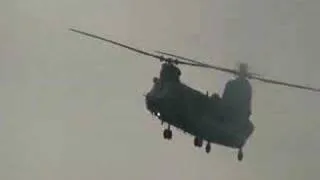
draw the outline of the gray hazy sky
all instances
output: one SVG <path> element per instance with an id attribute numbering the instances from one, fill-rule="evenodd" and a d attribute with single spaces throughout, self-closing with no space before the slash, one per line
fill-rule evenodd
<path id="1" fill-rule="evenodd" d="M 152 77 L 158 75 L 160 64 L 156 61 L 104 43 L 69 32 L 68 28 L 73 27 L 149 50 L 163 50 L 190 57 L 201 59 L 206 62 L 234 68 L 239 61 L 248 62 L 253 71 L 271 78 L 319 87 L 320 47 L 319 2 L 315 0 L 219 0 L 213 1 L 175 0 L 54 0 L 1 0 L 0 5 L 0 99 L 0 180 L 36 180 L 139 179 L 143 180 L 156 179 L 176 179 L 191 180 L 195 179 L 252 180 L 285 180 L 318 179 L 320 162 L 320 132 L 319 106 L 320 94 L 312 93 L 254 82 L 254 110 L 252 119 L 256 126 L 256 131 L 245 148 L 244 162 L 236 162 L 236 150 L 213 145 L 211 155 L 193 147 L 193 138 L 173 130 L 173 141 L 169 142 L 162 139 L 162 128 L 159 121 L 153 120 L 145 109 L 143 95 L 152 86 Z M 231 76 L 216 72 L 188 67 L 182 67 L 184 82 L 202 91 L 217 92 L 221 93 L 223 86 Z"/>

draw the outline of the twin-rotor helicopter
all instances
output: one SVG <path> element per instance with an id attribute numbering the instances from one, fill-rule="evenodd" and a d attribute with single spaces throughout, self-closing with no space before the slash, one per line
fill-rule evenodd
<path id="1" fill-rule="evenodd" d="M 238 70 L 225 68 L 204 63 L 191 59 L 169 53 L 158 51 L 154 53 L 147 52 L 127 45 L 92 34 L 74 29 L 68 29 L 74 32 L 110 43 L 147 56 L 160 60 L 162 65 L 159 77 L 153 77 L 153 85 L 151 89 L 145 96 L 145 101 L 146 109 L 163 123 L 167 123 L 167 127 L 163 132 L 163 137 L 168 140 L 172 140 L 172 133 L 171 126 L 172 126 L 194 137 L 194 145 L 201 148 L 206 140 L 205 150 L 208 154 L 211 149 L 211 144 L 217 144 L 231 148 L 238 149 L 237 157 L 240 162 L 243 158 L 243 148 L 250 136 L 253 134 L 255 127 L 250 118 L 251 112 L 249 107 L 251 100 L 250 84 L 248 84 L 248 79 L 256 80 L 268 83 L 307 90 L 316 92 L 320 92 L 320 89 L 294 84 L 268 79 L 262 77 L 258 75 L 247 72 L 247 64 L 241 64 Z M 212 69 L 232 74 L 240 77 L 239 79 L 227 85 L 222 97 L 215 93 L 210 96 L 192 88 L 180 81 L 181 72 L 177 65 L 184 65 Z"/>

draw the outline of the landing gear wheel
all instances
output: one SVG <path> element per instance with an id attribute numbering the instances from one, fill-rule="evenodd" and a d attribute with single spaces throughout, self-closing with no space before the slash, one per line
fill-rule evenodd
<path id="1" fill-rule="evenodd" d="M 206 153 L 210 153 L 211 150 L 211 146 L 209 142 L 208 142 L 205 148 L 206 152 Z"/>
<path id="2" fill-rule="evenodd" d="M 243 157 L 243 153 L 242 149 L 239 149 L 238 154 L 238 160 L 241 161 L 242 161 Z"/>
<path id="3" fill-rule="evenodd" d="M 172 131 L 169 129 L 165 129 L 163 133 L 164 140 L 165 139 L 171 140 L 172 138 Z"/>
<path id="4" fill-rule="evenodd" d="M 198 138 L 200 137 L 195 137 L 194 141 L 194 145 L 197 147 L 202 147 L 203 142 L 202 139 Z"/>

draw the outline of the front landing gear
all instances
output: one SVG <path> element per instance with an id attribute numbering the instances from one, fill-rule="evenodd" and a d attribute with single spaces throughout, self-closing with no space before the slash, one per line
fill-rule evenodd
<path id="1" fill-rule="evenodd" d="M 239 161 L 242 161 L 243 157 L 243 152 L 241 147 L 238 152 L 238 153 L 237 157 Z"/>
<path id="2" fill-rule="evenodd" d="M 172 132 L 170 128 L 170 126 L 168 126 L 168 128 L 164 130 L 163 135 L 164 139 L 166 139 L 171 140 L 172 138 Z"/>

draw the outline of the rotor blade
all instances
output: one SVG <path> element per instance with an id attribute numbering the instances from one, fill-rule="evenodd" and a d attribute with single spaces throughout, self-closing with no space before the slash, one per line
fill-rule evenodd
<path id="1" fill-rule="evenodd" d="M 203 65 L 207 66 L 207 64 L 197 61 L 192 59 L 186 58 L 179 56 L 168 53 L 161 51 L 154 51 L 157 53 L 170 56 L 181 59 L 194 63 Z"/>
<path id="2" fill-rule="evenodd" d="M 191 62 L 205 66 L 209 66 L 207 67 L 222 71 L 227 72 L 232 74 L 236 74 L 238 72 L 235 70 L 230 69 L 214 66 L 200 62 L 192 59 L 169 53 L 161 51 L 154 51 L 157 53 L 170 56 L 173 57 L 185 60 Z M 262 75 L 255 73 L 250 73 L 250 75 L 260 76 L 259 77 Z"/>
<path id="3" fill-rule="evenodd" d="M 263 82 L 268 83 L 290 87 L 296 88 L 313 91 L 316 92 L 320 92 L 320 89 L 315 88 L 301 85 L 294 84 L 278 81 L 259 77 L 257 77 L 261 75 L 250 73 L 248 77 L 249 79 L 253 79 L 258 80 Z M 237 73 L 237 71 L 229 69 L 223 68 L 202 63 L 195 60 L 194 60 L 180 56 L 169 53 L 164 52 L 160 51 L 155 51 L 158 53 L 170 56 L 177 58 L 182 59 L 193 62 L 198 63 L 201 65 L 204 65 L 208 67 L 230 73 L 235 74 Z"/>
<path id="4" fill-rule="evenodd" d="M 73 31 L 74 32 L 82 34 L 88 36 L 108 42 L 113 44 L 116 45 L 123 47 L 136 52 L 149 56 L 156 58 L 159 58 L 159 56 L 143 51 L 126 45 L 110 40 L 106 39 L 102 37 L 100 37 L 96 35 L 88 33 L 74 29 L 70 28 L 69 30 Z"/>
<path id="5" fill-rule="evenodd" d="M 126 45 L 112 40 L 106 39 L 102 37 L 92 34 L 88 33 L 78 30 L 71 28 L 68 30 L 85 35 L 94 38 L 111 43 L 118 46 L 134 51 L 141 54 L 155 58 L 160 60 L 164 60 L 174 62 L 180 64 L 194 66 L 198 67 L 202 67 L 202 65 L 198 64 L 185 62 L 177 60 L 168 59 L 164 59 L 166 58 L 147 52 L 136 48 L 131 47 Z"/>
<path id="6" fill-rule="evenodd" d="M 226 72 L 233 74 L 237 74 L 237 71 L 232 69 L 225 68 L 211 65 L 204 63 L 188 58 L 187 58 L 180 56 L 169 53 L 164 52 L 160 51 L 155 51 L 158 53 L 170 56 L 181 59 L 188 61 L 193 62 L 197 64 L 201 65 L 201 67 L 205 67 L 210 68 L 221 71 Z"/>
<path id="7" fill-rule="evenodd" d="M 181 64 L 193 66 L 198 67 L 210 68 L 230 73 L 234 74 L 238 74 L 236 70 L 229 69 L 211 65 L 203 63 L 187 58 L 175 55 L 168 53 L 160 52 L 158 53 L 164 54 L 189 61 L 194 63 L 190 63 L 177 60 L 171 60 L 170 61 L 175 62 Z M 69 30 L 88 36 L 108 42 L 125 48 L 147 56 L 153 57 L 159 59 L 163 59 L 169 61 L 169 60 L 170 59 L 164 59 L 163 57 L 134 48 L 120 43 L 97 36 L 96 35 L 84 32 L 74 29 L 70 28 Z M 268 79 L 257 77 L 250 75 L 249 77 L 250 79 L 254 79 L 267 83 L 275 84 L 280 85 L 302 89 L 318 92 L 320 92 L 320 89 L 318 89 L 311 87 L 299 85 L 283 82 Z"/>
<path id="8" fill-rule="evenodd" d="M 301 85 L 294 84 L 278 81 L 273 80 L 269 79 L 262 78 L 258 77 L 251 76 L 250 79 L 253 79 L 258 80 L 263 82 L 268 83 L 279 85 L 281 85 L 289 87 L 297 88 L 301 89 L 308 90 L 316 92 L 320 92 L 320 89 L 315 88 Z"/>

